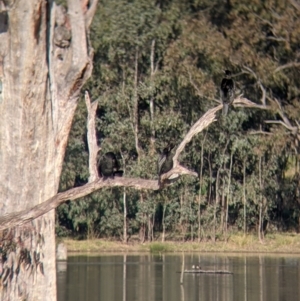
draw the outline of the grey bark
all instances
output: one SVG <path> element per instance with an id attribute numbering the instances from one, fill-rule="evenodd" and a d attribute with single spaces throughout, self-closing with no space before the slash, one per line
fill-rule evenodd
<path id="1" fill-rule="evenodd" d="M 1 233 L 0 243 L 7 258 L 1 264 L 1 282 L 0 296 L 1 300 L 56 300 L 55 239 L 55 220 L 53 207 L 43 213 L 37 218 L 20 226 L 20 222 L 12 223 L 8 217 L 15 215 L 16 211 L 25 212 L 56 195 L 67 141 L 80 89 L 91 73 L 92 61 L 92 50 L 87 43 L 87 31 L 85 14 L 89 11 L 89 19 L 94 15 L 89 10 L 84 11 L 80 0 L 68 0 L 68 14 L 63 14 L 60 8 L 52 1 L 33 0 L 3 1 L 1 18 L 7 16 L 7 27 L 1 27 L 0 36 L 1 43 L 0 52 L 0 78 L 2 89 L 0 105 L 1 118 L 0 123 L 0 215 L 2 219 L 2 225 L 6 230 Z M 97 4 L 95 0 L 93 7 Z"/>

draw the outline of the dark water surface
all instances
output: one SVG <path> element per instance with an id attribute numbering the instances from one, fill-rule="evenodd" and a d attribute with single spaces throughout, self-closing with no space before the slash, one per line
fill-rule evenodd
<path id="1" fill-rule="evenodd" d="M 183 285 L 180 285 L 180 272 L 183 259 L 182 254 L 155 255 L 151 254 L 126 255 L 76 256 L 70 256 L 66 262 L 58 262 L 57 273 L 58 301 L 145 301 L 149 300 L 180 301 L 198 300 L 209 301 L 286 301 L 300 301 L 300 257 L 285 255 L 219 255 L 184 254 L 185 268 L 191 268 L 193 264 L 200 264 L 202 270 L 230 270 L 233 275 L 201 274 L 184 274 Z"/>

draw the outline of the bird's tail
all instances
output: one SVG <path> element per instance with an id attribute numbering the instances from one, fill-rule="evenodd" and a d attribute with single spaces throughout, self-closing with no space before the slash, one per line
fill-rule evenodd
<path id="1" fill-rule="evenodd" d="M 228 112 L 229 105 L 225 103 L 223 103 L 222 114 L 224 116 L 226 116 Z"/>

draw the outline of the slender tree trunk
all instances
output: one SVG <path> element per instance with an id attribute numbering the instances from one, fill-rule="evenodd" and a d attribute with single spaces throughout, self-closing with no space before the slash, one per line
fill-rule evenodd
<path id="1" fill-rule="evenodd" d="M 155 151 L 155 136 L 154 117 L 154 95 L 152 95 L 151 96 L 149 105 L 150 107 L 150 125 L 151 129 L 150 146 L 150 154 L 153 155 L 154 155 Z M 154 65 L 155 49 L 155 39 L 153 39 L 151 45 L 151 55 L 150 53 L 151 71 L 150 78 L 151 84 L 151 88 L 152 94 L 154 93 L 154 81 L 155 69 Z"/>
<path id="2" fill-rule="evenodd" d="M 209 153 L 208 160 L 209 171 L 210 179 L 209 183 L 208 200 L 209 204 L 211 204 L 212 187 L 212 170 L 210 158 L 210 154 Z"/>
<path id="3" fill-rule="evenodd" d="M 186 227 L 183 216 L 184 197 L 184 195 L 182 192 L 180 195 L 180 222 L 181 230 L 182 240 L 184 243 L 185 239 L 186 231 Z"/>
<path id="4" fill-rule="evenodd" d="M 216 183 L 216 192 L 214 206 L 214 212 L 213 229 L 213 242 L 216 242 L 216 238 L 217 218 L 217 207 L 218 207 L 220 202 L 219 199 L 219 179 L 220 167 L 217 172 Z"/>
<path id="5" fill-rule="evenodd" d="M 262 157 L 260 156 L 259 155 L 259 160 L 258 164 L 259 164 L 258 168 L 259 172 L 259 183 L 260 187 L 259 202 L 259 218 L 258 235 L 259 241 L 262 242 L 261 232 L 262 228 L 262 180 L 261 165 L 261 161 Z"/>
<path id="6" fill-rule="evenodd" d="M 264 241 L 262 239 L 262 234 L 261 236 L 262 232 L 262 204 L 263 203 L 259 202 L 259 218 L 258 233 L 258 237 L 260 242 Z"/>
<path id="7" fill-rule="evenodd" d="M 91 10 L 96 2 L 90 4 L 89 8 L 83 7 L 79 0 L 68 0 L 68 14 L 63 14 L 61 9 L 53 1 L 27 0 L 2 2 L 8 22 L 7 27 L 0 34 L 0 67 L 3 71 L 2 79 L 2 98 L 0 102 L 1 117 L 0 122 L 0 217 L 14 212 L 29 209 L 56 195 L 68 137 L 80 90 L 83 84 L 90 75 L 92 64 L 87 32 L 93 14 Z M 0 238 L 1 250 L 6 245 L 5 259 L 1 264 L 1 287 L 0 296 L 1 300 L 56 300 L 55 234 L 55 220 L 54 209 L 26 224 L 3 231 Z M 68 34 L 62 40 L 58 39 L 57 32 L 63 27 Z M 57 19 L 60 13 L 63 18 Z"/>
<path id="8" fill-rule="evenodd" d="M 138 60 L 139 54 L 138 47 L 136 48 L 135 59 L 135 66 L 134 85 L 134 95 L 133 114 L 133 124 L 134 130 L 135 146 L 138 157 L 138 164 L 140 163 L 140 159 L 141 153 L 139 145 L 139 140 L 138 133 L 139 135 L 138 124 L 138 79 Z"/>
<path id="9" fill-rule="evenodd" d="M 203 140 L 202 139 L 200 158 L 200 164 L 199 181 L 199 191 L 198 198 L 199 202 L 198 211 L 198 242 L 202 241 L 201 240 L 201 198 L 203 179 L 203 155 L 204 145 L 206 138 L 207 134 L 207 130 L 206 133 Z"/>
<path id="10" fill-rule="evenodd" d="M 224 229 L 225 211 L 225 181 L 226 180 L 222 179 L 222 187 L 221 202 L 221 217 L 220 226 L 222 234 L 224 233 Z M 230 139 L 227 139 L 225 146 L 223 150 L 222 157 L 224 158 Z M 225 170 L 226 169 L 225 162 L 223 162 L 223 170 Z"/>
<path id="11" fill-rule="evenodd" d="M 152 218 L 151 214 L 148 214 L 148 241 L 151 242 L 152 240 Z"/>
<path id="12" fill-rule="evenodd" d="M 193 215 L 192 217 L 193 213 L 192 204 L 193 201 L 191 200 L 189 203 L 189 215 L 188 220 L 190 227 L 189 226 L 190 230 L 190 238 L 192 242 L 194 238 L 194 228 Z"/>
<path id="13" fill-rule="evenodd" d="M 165 222 L 165 218 L 167 203 L 168 202 L 164 201 L 163 208 L 162 223 L 162 242 L 166 241 L 165 240 L 165 233 L 166 229 Z"/>
<path id="14" fill-rule="evenodd" d="M 143 243 L 145 242 L 146 229 L 145 222 L 145 213 L 142 213 L 142 218 L 140 230 L 139 232 L 140 242 Z M 142 193 L 140 193 L 140 203 L 142 204 L 144 201 Z"/>
<path id="15" fill-rule="evenodd" d="M 122 300 L 125 301 L 127 300 L 127 293 L 126 289 L 127 287 L 126 283 L 127 277 L 127 254 L 124 254 L 123 257 L 123 296 Z"/>
<path id="16" fill-rule="evenodd" d="M 225 227 L 225 232 L 226 240 L 227 242 L 228 234 L 228 212 L 229 202 L 231 198 L 230 192 L 231 180 L 232 169 L 233 159 L 233 153 L 231 153 L 230 160 L 230 164 L 228 180 L 227 192 L 226 207 Z"/>
<path id="17" fill-rule="evenodd" d="M 126 192 L 126 188 L 124 188 L 123 193 L 123 198 L 124 210 L 124 214 L 123 219 L 124 217 L 123 228 L 123 242 L 126 243 L 127 243 L 128 239 L 127 234 L 127 203 Z"/>
<path id="18" fill-rule="evenodd" d="M 222 190 L 221 201 L 222 199 L 221 206 L 221 222 L 220 220 L 221 229 L 222 233 L 224 233 L 225 227 L 224 222 L 225 224 L 225 192 L 224 185 L 225 187 L 223 180 L 222 183 Z"/>
<path id="19" fill-rule="evenodd" d="M 247 232 L 246 215 L 246 159 L 244 159 L 243 164 L 243 195 L 244 211 L 244 235 L 245 237 Z"/>
<path id="20" fill-rule="evenodd" d="M 151 234 L 151 238 L 152 242 L 154 240 L 154 236 L 155 222 L 156 205 L 154 202 L 154 208 L 152 218 L 152 223 Z"/>

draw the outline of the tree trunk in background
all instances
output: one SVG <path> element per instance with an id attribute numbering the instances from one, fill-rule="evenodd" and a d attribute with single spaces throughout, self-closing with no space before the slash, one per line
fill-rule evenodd
<path id="1" fill-rule="evenodd" d="M 144 243 L 145 242 L 146 230 L 145 218 L 145 214 L 143 211 L 142 215 L 142 219 L 140 228 L 139 233 L 139 238 L 141 243 Z M 143 197 L 142 192 L 140 192 L 140 202 L 142 205 L 144 201 Z"/>
<path id="2" fill-rule="evenodd" d="M 150 125 L 151 129 L 150 146 L 150 154 L 153 155 L 155 154 L 155 136 L 154 117 L 154 95 L 153 95 L 152 95 L 149 102 L 150 112 Z M 154 80 L 155 70 L 154 66 L 155 48 L 155 39 L 153 39 L 151 45 L 151 52 L 150 56 L 151 68 L 151 72 L 150 76 L 151 80 L 151 90 L 152 94 L 154 93 L 154 87 L 153 89 L 154 84 Z"/>
<path id="3" fill-rule="evenodd" d="M 1 12 L 0 23 L 6 18 L 6 26 L 0 28 L 0 64 L 3 71 L 0 75 L 2 86 L 2 98 L 0 102 L 0 167 L 0 216 L 32 207 L 48 199 L 57 193 L 64 155 L 70 129 L 80 89 L 91 73 L 91 50 L 87 44 L 86 30 L 91 22 L 85 15 L 88 11 L 79 0 L 68 0 L 68 15 L 51 1 L 33 0 L 21 0 L 17 1 L 5 1 L 5 10 Z M 2 257 L 0 299 L 5 300 L 56 300 L 55 235 L 55 222 L 54 209 L 46 214 L 25 225 L 2 231 L 0 240 Z"/>
<path id="4" fill-rule="evenodd" d="M 244 236 L 245 236 L 247 232 L 246 217 L 246 158 L 243 162 L 243 195 L 244 211 Z"/>
<path id="5" fill-rule="evenodd" d="M 216 242 L 216 237 L 217 219 L 217 207 L 218 207 L 220 203 L 219 196 L 219 180 L 220 168 L 218 168 L 216 179 L 215 199 L 214 206 L 214 210 L 213 227 L 213 242 Z"/>
<path id="6" fill-rule="evenodd" d="M 165 222 L 165 216 L 166 208 L 167 204 L 165 200 L 164 202 L 163 207 L 162 223 L 162 229 L 163 227 L 162 236 L 162 242 L 166 241 L 165 240 L 165 229 L 166 231 Z"/>
<path id="7" fill-rule="evenodd" d="M 225 184 L 223 180 L 222 183 L 222 193 L 221 198 L 222 202 L 221 203 L 221 219 L 220 223 L 221 229 L 222 234 L 224 234 L 225 228 L 225 224 L 224 226 L 225 220 L 225 213 L 226 215 L 225 208 Z"/>
<path id="8" fill-rule="evenodd" d="M 231 198 L 230 192 L 231 180 L 232 171 L 233 159 L 233 153 L 231 153 L 230 158 L 229 176 L 228 177 L 227 195 L 226 202 L 226 208 L 225 225 L 225 230 L 226 242 L 228 238 L 228 214 L 229 202 Z"/>
<path id="9" fill-rule="evenodd" d="M 199 182 L 199 191 L 198 198 L 199 202 L 198 211 L 198 241 L 200 244 L 201 238 L 201 200 L 203 180 L 203 163 L 204 159 L 203 154 L 204 146 L 205 140 L 206 142 L 207 130 L 206 133 L 203 140 L 202 139 L 200 158 L 200 163 Z"/>
<path id="10" fill-rule="evenodd" d="M 139 129 L 138 122 L 139 124 L 138 107 L 138 61 L 139 53 L 138 48 L 136 48 L 135 59 L 135 67 L 134 86 L 134 97 L 133 102 L 134 100 L 133 109 L 133 128 L 135 140 L 135 146 L 138 158 L 138 164 L 140 163 L 141 155 L 141 151 L 139 145 Z"/>
<path id="11" fill-rule="evenodd" d="M 127 237 L 127 203 L 126 192 L 126 188 L 124 188 L 123 193 L 123 199 L 124 209 L 124 213 L 123 230 L 123 242 L 126 243 L 127 243 L 128 238 Z"/>

